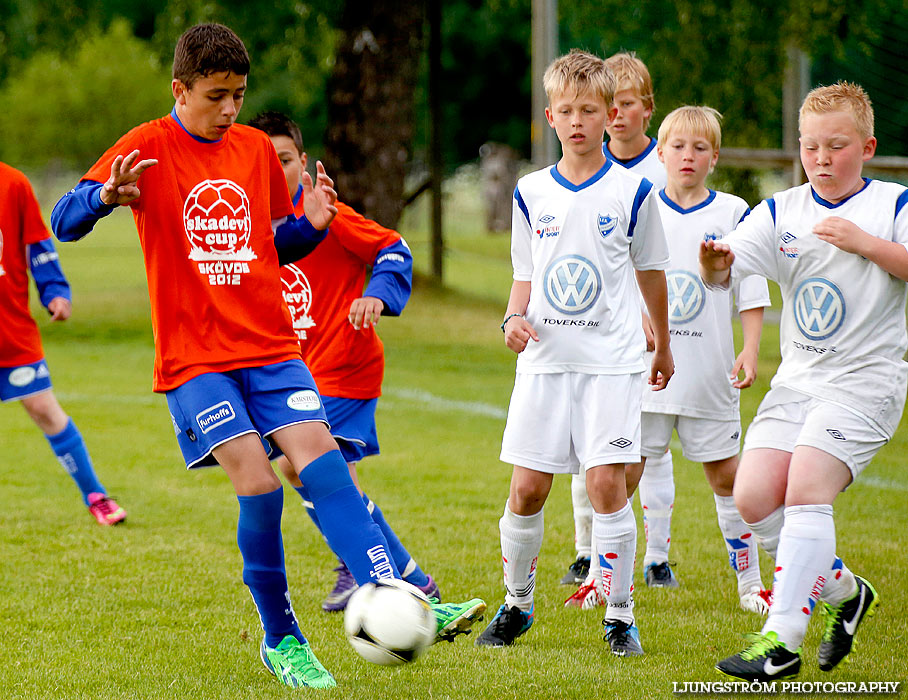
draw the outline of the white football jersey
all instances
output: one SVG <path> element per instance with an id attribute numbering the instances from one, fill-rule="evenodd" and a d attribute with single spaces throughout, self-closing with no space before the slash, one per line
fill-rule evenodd
<path id="1" fill-rule="evenodd" d="M 654 185 L 657 192 L 664 188 L 667 183 L 667 176 L 664 165 L 659 159 L 656 147 L 658 141 L 652 137 L 649 146 L 638 156 L 629 160 L 620 160 L 609 151 L 607 143 L 603 145 L 603 152 L 609 160 L 647 179 Z"/>
<path id="2" fill-rule="evenodd" d="M 771 386 L 784 386 L 814 397 L 839 403 L 867 417 L 890 438 L 899 423 L 908 390 L 908 364 L 903 360 L 908 344 L 906 332 L 906 283 L 861 256 L 847 253 L 813 235 L 813 225 L 831 216 L 847 219 L 871 235 L 908 246 L 908 191 L 903 185 L 867 179 L 860 192 L 835 205 L 819 198 L 808 183 L 777 194 L 757 206 L 726 240 L 735 254 L 731 282 L 755 273 L 779 282 L 783 298 L 780 338 L 782 360 Z"/>
<path id="3" fill-rule="evenodd" d="M 645 338 L 643 334 L 634 270 L 662 270 L 668 266 L 668 251 L 656 203 L 656 194 L 650 182 L 607 161 L 588 181 L 576 186 L 559 174 L 557 165 L 528 174 L 519 180 L 514 194 L 511 251 L 515 281 L 531 281 L 531 293 L 526 317 L 538 333 L 539 342 L 531 341 L 517 359 L 517 372 L 534 373 L 575 372 L 593 374 L 624 374 L 644 371 Z"/>
<path id="4" fill-rule="evenodd" d="M 658 206 L 669 249 L 671 264 L 666 273 L 668 290 L 669 322 L 675 371 L 666 389 L 657 392 L 644 388 L 643 411 L 728 421 L 739 416 L 739 390 L 733 387 L 730 375 L 736 359 L 732 323 L 734 301 L 739 311 L 769 306 L 770 298 L 766 279 L 751 275 L 729 289 L 707 290 L 700 279 L 698 258 L 700 241 L 725 238 L 748 213 L 748 204 L 738 196 L 710 190 L 706 200 L 688 209 L 681 208 L 662 190 L 658 197 Z"/>

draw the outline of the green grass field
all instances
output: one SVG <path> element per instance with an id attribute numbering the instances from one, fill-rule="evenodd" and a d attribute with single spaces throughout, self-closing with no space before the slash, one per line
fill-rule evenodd
<path id="1" fill-rule="evenodd" d="M 95 525 L 37 430 L 17 404 L 3 405 L 0 425 L 3 469 L 0 475 L 0 617 L 0 692 L 4 698 L 263 699 L 290 696 L 259 663 L 260 624 L 242 577 L 235 537 L 237 505 L 227 478 L 218 470 L 185 471 L 163 398 L 150 392 L 153 351 L 143 268 L 130 216 L 120 211 L 81 244 L 58 246 L 75 294 L 75 315 L 66 325 L 40 321 L 56 393 L 85 436 L 101 479 L 130 515 L 126 525 L 106 530 Z M 510 650 L 478 650 L 469 638 L 434 647 L 417 664 L 393 669 L 372 666 L 359 658 L 343 637 L 341 616 L 323 614 L 318 605 L 333 583 L 332 559 L 292 489 L 285 492 L 284 536 L 294 609 L 320 658 L 338 679 L 333 698 L 672 698 L 673 682 L 718 680 L 713 663 L 741 647 L 741 634 L 759 629 L 760 617 L 738 610 L 734 580 L 716 524 L 713 500 L 699 467 L 675 455 L 677 489 L 672 555 L 682 587 L 675 591 L 646 589 L 637 573 L 637 611 L 646 657 L 620 660 L 606 652 L 598 613 L 564 609 L 561 602 L 572 590 L 557 583 L 574 554 L 568 478 L 558 478 L 546 508 L 547 532 L 538 570 L 536 626 Z M 448 290 L 419 284 L 403 317 L 381 321 L 389 364 L 378 419 L 384 454 L 361 465 L 361 481 L 418 560 L 438 581 L 447 600 L 482 596 L 493 612 L 503 600 L 497 522 L 505 502 L 511 469 L 497 460 L 515 362 L 498 329 L 509 286 L 506 239 L 463 233 L 453 240 Z M 862 627 L 853 661 L 829 675 L 816 670 L 815 657 L 822 619 L 811 621 L 801 681 L 908 681 L 908 588 L 901 584 L 905 563 L 908 479 L 903 467 L 908 425 L 901 432 L 836 504 L 839 552 L 851 567 L 874 582 L 883 599 L 877 616 Z M 744 420 L 749 422 L 778 360 L 777 328 L 765 327 L 759 385 L 744 394 Z M 770 561 L 763 559 L 764 582 L 769 582 Z"/>

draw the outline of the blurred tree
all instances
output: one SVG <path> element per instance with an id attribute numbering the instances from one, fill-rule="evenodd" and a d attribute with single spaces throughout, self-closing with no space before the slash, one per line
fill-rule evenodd
<path id="1" fill-rule="evenodd" d="M 844 56 L 842 25 L 848 23 L 850 42 L 865 49 L 886 7 L 903 6 L 903 0 L 867 0 L 858 4 L 847 0 L 781 0 L 775 3 L 735 2 L 728 0 L 641 0 L 630 5 L 616 0 L 577 0 L 561 5 L 562 47 L 580 46 L 606 56 L 621 50 L 634 50 L 647 63 L 654 80 L 657 110 L 650 131 L 654 134 L 662 117 L 680 104 L 708 104 L 723 113 L 723 144 L 730 146 L 780 148 L 782 144 L 782 87 L 787 46 L 793 43 L 811 56 L 829 55 Z"/>
<path id="2" fill-rule="evenodd" d="M 423 2 L 400 3 L 389 0 L 348 0 L 338 19 L 338 38 L 334 68 L 328 83 L 328 122 L 325 134 L 326 166 L 334 177 L 343 201 L 369 217 L 388 227 L 395 227 L 402 211 L 404 183 L 412 145 L 414 117 L 414 90 L 424 46 L 423 37 L 425 6 Z"/>
<path id="3" fill-rule="evenodd" d="M 874 105 L 875 119 L 875 134 L 878 140 L 877 153 L 881 155 L 908 155 L 908 43 L 904 40 L 908 30 L 908 18 L 903 0 L 885 0 L 871 3 L 870 13 L 866 3 L 849 9 L 840 16 L 836 33 L 837 41 L 816 46 L 813 50 L 812 76 L 816 84 L 828 84 L 843 79 L 861 84 L 868 93 Z M 856 22 L 855 13 L 860 7 L 866 19 L 860 17 Z"/>
<path id="4" fill-rule="evenodd" d="M 106 31 L 91 29 L 82 34 L 81 42 L 65 53 L 45 48 L 21 63 L 21 68 L 5 82 L 0 93 L 4 108 L 0 113 L 0 153 L 4 159 L 21 166 L 43 166 L 48 164 L 82 170 L 90 166 L 105 149 L 130 128 L 140 123 L 167 113 L 172 105 L 169 73 L 146 42 L 135 38 L 127 22 L 121 19 L 114 21 Z"/>
<path id="5" fill-rule="evenodd" d="M 531 108 L 530 57 L 531 3 L 527 0 L 462 0 L 445 3 L 442 27 L 442 76 L 444 161 L 451 167 L 477 159 L 480 147 L 490 141 L 505 144 L 528 157 L 530 150 L 530 134 L 528 124 Z"/>

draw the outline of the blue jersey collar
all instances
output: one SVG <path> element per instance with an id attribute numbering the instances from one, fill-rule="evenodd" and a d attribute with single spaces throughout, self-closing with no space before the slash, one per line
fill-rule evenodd
<path id="1" fill-rule="evenodd" d="M 707 198 L 703 201 L 687 209 L 683 208 L 668 197 L 665 189 L 662 189 L 659 193 L 661 200 L 672 209 L 681 214 L 688 214 L 699 210 L 709 205 L 716 197 L 716 191 L 709 189 Z"/>
<path id="2" fill-rule="evenodd" d="M 824 199 L 818 195 L 811 185 L 811 193 L 815 202 L 827 208 L 832 209 L 842 206 L 852 198 L 856 196 L 865 190 L 871 182 L 871 178 L 862 178 L 864 185 L 858 191 L 846 198 L 834 204 Z"/>
<path id="3" fill-rule="evenodd" d="M 222 139 L 209 140 L 191 133 L 182 123 L 177 115 L 175 105 L 170 115 L 189 136 L 195 140 L 201 143 L 211 144 L 220 142 Z"/>
<path id="4" fill-rule="evenodd" d="M 611 166 L 612 162 L 607 159 L 598 171 L 584 182 L 579 184 L 575 184 L 566 179 L 558 170 L 557 163 L 550 168 L 550 172 L 553 178 L 557 182 L 567 189 L 576 192 L 584 189 L 594 184 L 604 176 Z"/>
<path id="5" fill-rule="evenodd" d="M 603 154 L 610 160 L 616 162 L 629 170 L 641 162 L 656 148 L 657 142 L 656 138 L 650 137 L 650 143 L 640 155 L 630 159 L 622 159 L 618 158 L 612 154 L 608 147 L 608 142 L 603 145 Z"/>

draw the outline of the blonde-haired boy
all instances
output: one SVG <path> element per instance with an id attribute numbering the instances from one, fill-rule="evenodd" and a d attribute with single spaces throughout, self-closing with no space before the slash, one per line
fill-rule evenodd
<path id="1" fill-rule="evenodd" d="M 668 448 L 673 431 L 677 430 L 685 458 L 702 463 L 708 483 L 713 490 L 720 531 L 725 542 L 729 562 L 736 575 L 741 607 L 757 612 L 766 612 L 756 542 L 735 507 L 732 491 L 738 461 L 741 427 L 738 391 L 751 386 L 755 378 L 764 307 L 771 305 L 766 279 L 755 275 L 743 279 L 731 289 L 705 291 L 698 277 L 698 243 L 723 238 L 750 212 L 747 203 L 737 196 L 708 189 L 705 181 L 717 162 L 721 140 L 720 113 L 708 106 L 681 106 L 666 116 L 658 131 L 658 154 L 667 172 L 667 185 L 659 194 L 659 211 L 668 242 L 672 267 L 667 273 L 670 333 L 677 372 L 666 391 L 643 396 L 642 461 L 663 456 Z M 744 347 L 736 357 L 732 324 L 735 302 L 740 313 Z M 647 573 L 662 563 L 644 560 Z"/>
<path id="2" fill-rule="evenodd" d="M 606 65 L 615 78 L 616 86 L 614 98 L 615 116 L 611 118 L 606 128 L 609 138 L 604 147 L 606 157 L 648 179 L 660 190 L 666 183 L 665 171 L 656 155 L 656 140 L 646 134 L 655 108 L 653 82 L 647 66 L 634 52 L 619 52 L 605 60 Z"/>
<path id="3" fill-rule="evenodd" d="M 648 380 L 656 389 L 663 389 L 674 370 L 669 347 L 664 269 L 668 263 L 668 254 L 651 183 L 612 164 L 601 151 L 605 125 L 612 112 L 612 79 L 602 60 L 583 52 L 574 51 L 554 61 L 543 78 L 550 102 L 545 116 L 562 144 L 563 156 L 556 165 L 521 177 L 514 194 L 511 245 L 514 279 L 502 327 L 507 346 L 518 354 L 516 378 L 502 443 L 501 460 L 514 465 L 508 499 L 500 525 L 506 602 L 477 640 L 478 646 L 501 647 L 512 644 L 533 623 L 536 564 L 543 538 L 543 508 L 555 474 L 585 470 L 586 484 L 594 509 L 593 537 L 603 565 L 602 584 L 607 593 L 606 640 L 615 656 L 643 654 L 633 612 L 632 582 L 636 543 L 636 523 L 625 493 L 625 463 L 639 460 L 640 402 L 646 368 L 636 279 L 652 318 L 656 346 Z"/>
<path id="4" fill-rule="evenodd" d="M 603 153 L 611 162 L 650 180 L 656 192 L 666 185 L 665 169 L 656 154 L 656 140 L 646 134 L 655 106 L 652 78 L 644 62 L 632 52 L 622 52 L 605 59 L 606 68 L 614 76 L 615 88 L 612 104 L 614 110 L 605 126 L 610 140 L 603 145 Z M 674 498 L 673 471 L 671 453 L 667 452 L 658 460 L 651 460 L 641 486 L 641 499 L 646 527 L 648 562 L 665 561 L 664 568 L 647 570 L 647 585 L 663 586 L 675 584 L 667 563 L 671 515 Z M 577 557 L 561 580 L 561 584 L 582 584 L 566 602 L 567 606 L 594 607 L 604 604 L 604 598 L 595 586 L 599 573 L 596 558 L 592 556 L 591 537 L 592 508 L 586 493 L 584 480 L 580 474 L 573 476 L 571 487 Z"/>
<path id="5" fill-rule="evenodd" d="M 813 609 L 821 599 L 828 615 L 818 654 L 820 670 L 831 671 L 850 653 L 856 628 L 877 604 L 879 596 L 867 581 L 851 572 L 837 555 L 832 505 L 837 495 L 860 475 L 877 451 L 890 440 L 899 422 L 908 389 L 908 366 L 903 358 L 908 347 L 905 312 L 908 271 L 908 189 L 901 185 L 862 178 L 862 165 L 875 154 L 870 101 L 860 86 L 842 82 L 811 91 L 800 110 L 800 155 L 809 183 L 778 193 L 762 203 L 726 240 L 704 242 L 700 253 L 701 275 L 708 284 L 724 286 L 748 274 L 759 273 L 780 283 L 783 301 L 780 335 L 782 362 L 747 434 L 734 489 L 735 503 L 763 547 L 777 559 L 773 596 L 766 624 L 746 649 L 717 663 L 717 669 L 730 676 L 751 681 L 770 681 L 793 676 L 801 670 L 801 644 Z"/>

